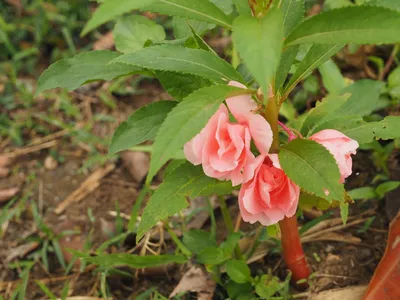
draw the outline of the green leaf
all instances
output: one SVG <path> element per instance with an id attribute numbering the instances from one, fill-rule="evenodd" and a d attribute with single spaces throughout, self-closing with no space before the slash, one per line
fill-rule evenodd
<path id="1" fill-rule="evenodd" d="M 131 15 L 122 18 L 118 20 L 114 28 L 113 33 L 115 44 L 117 50 L 124 53 L 128 53 L 133 52 L 140 49 L 144 47 L 145 43 L 149 40 L 155 42 L 160 42 L 165 40 L 166 35 L 163 27 L 157 24 L 153 21 L 145 17 L 138 15 Z"/>
<path id="2" fill-rule="evenodd" d="M 226 83 L 232 80 L 243 81 L 239 73 L 227 62 L 213 54 L 207 51 L 196 49 L 190 49 L 172 45 L 160 45 L 142 49 L 130 54 L 123 55 L 112 61 L 114 63 L 122 63 L 139 67 L 162 71 L 169 71 L 195 75 L 210 79 L 220 83 Z"/>
<path id="3" fill-rule="evenodd" d="M 342 90 L 346 87 L 346 83 L 344 78 L 340 70 L 336 64 L 331 60 L 328 60 L 319 67 L 320 74 L 321 74 L 324 85 L 330 94 L 340 94 Z"/>
<path id="4" fill-rule="evenodd" d="M 210 80 L 203 78 L 199 76 L 187 74 L 183 74 L 172 72 L 157 71 L 156 74 L 157 79 L 158 79 L 163 87 L 175 100 L 180 101 L 195 91 L 201 88 L 206 87 L 213 85 L 213 84 Z"/>
<path id="5" fill-rule="evenodd" d="M 389 181 L 379 185 L 376 189 L 376 194 L 377 194 L 379 198 L 384 198 L 385 195 L 390 192 L 400 187 L 400 181 Z"/>
<path id="6" fill-rule="evenodd" d="M 107 254 L 103 254 L 95 256 L 90 256 L 86 254 L 75 251 L 71 251 L 72 253 L 86 261 L 93 264 L 98 265 L 104 268 L 110 268 L 122 266 L 128 266 L 134 268 L 141 268 L 152 267 L 174 263 L 182 264 L 187 262 L 187 258 L 181 255 L 156 255 L 146 256 L 136 255 L 121 253 Z"/>
<path id="7" fill-rule="evenodd" d="M 183 234 L 183 244 L 192 252 L 196 254 L 198 254 L 208 247 L 215 247 L 217 246 L 215 240 L 212 239 L 210 233 L 203 230 L 195 229 L 193 229 Z"/>
<path id="8" fill-rule="evenodd" d="M 233 32 L 232 37 L 236 47 L 240 55 L 251 72 L 262 88 L 264 95 L 269 95 L 269 86 L 273 78 L 279 64 L 281 54 L 283 37 L 283 19 L 282 12 L 277 9 L 272 9 L 261 19 L 245 16 L 241 16 L 236 19 L 233 25 Z"/>
<path id="9" fill-rule="evenodd" d="M 194 166 L 188 162 L 180 165 L 176 168 L 166 177 L 164 181 L 153 194 L 144 210 L 137 234 L 136 240 L 139 241 L 146 231 L 147 231 L 158 222 L 177 213 L 188 206 L 188 204 L 185 197 L 189 196 L 194 197 L 201 195 L 203 190 L 207 188 L 214 187 L 217 192 L 218 190 L 218 185 L 222 183 L 215 179 L 206 176 L 203 172 L 201 166 Z"/>
<path id="10" fill-rule="evenodd" d="M 279 156 L 280 163 L 287 176 L 303 189 L 307 192 L 326 199 L 329 201 L 335 200 L 344 201 L 344 190 L 343 185 L 339 183 L 340 177 L 340 173 L 336 162 L 331 153 L 323 146 L 311 140 L 299 139 L 295 139 L 281 149 Z"/>
<path id="11" fill-rule="evenodd" d="M 377 139 L 381 139 L 385 140 L 399 138 L 400 136 L 400 116 L 388 116 L 383 119 L 375 129 L 375 135 Z"/>
<path id="12" fill-rule="evenodd" d="M 231 27 L 231 19 L 213 3 L 207 0 L 197 1 L 199 0 L 157 0 L 157 1 L 146 7 L 142 10 L 148 11 L 155 12 L 172 16 L 175 16 L 202 21 L 223 26 L 230 29 Z"/>
<path id="13" fill-rule="evenodd" d="M 300 195 L 299 202 L 299 206 L 303 209 L 311 209 L 315 208 L 323 211 L 328 209 L 331 207 L 331 203 L 330 203 L 325 199 L 317 196 L 302 192 Z"/>
<path id="14" fill-rule="evenodd" d="M 192 27 L 194 31 L 201 35 L 208 30 L 209 30 L 215 27 L 215 25 L 204 22 L 193 20 L 188 20 L 184 18 L 176 17 L 175 16 L 172 20 L 172 24 L 175 38 L 178 39 L 183 39 L 192 36 L 192 34 L 191 27 Z"/>
<path id="15" fill-rule="evenodd" d="M 299 45 L 295 45 L 287 48 L 288 49 L 284 49 L 277 71 L 275 81 L 275 89 L 276 91 L 280 90 L 283 86 L 290 70 L 294 62 L 299 51 Z"/>
<path id="16" fill-rule="evenodd" d="M 232 256 L 233 252 L 241 237 L 241 234 L 238 232 L 233 232 L 232 234 L 231 232 L 223 243 L 221 243 L 220 247 L 228 256 Z"/>
<path id="17" fill-rule="evenodd" d="M 230 299 L 241 300 L 253 300 L 253 289 L 251 283 L 239 284 L 231 280 L 226 285 L 226 289 Z"/>
<path id="18" fill-rule="evenodd" d="M 239 15 L 249 16 L 253 15 L 252 14 L 248 1 L 249 0 L 233 0 L 233 2 Z"/>
<path id="19" fill-rule="evenodd" d="M 216 5 L 219 9 L 225 13 L 223 14 L 230 15 L 233 11 L 233 5 L 232 0 L 211 0 L 209 1 Z"/>
<path id="20" fill-rule="evenodd" d="M 264 274 L 266 275 L 262 275 L 260 280 L 257 284 L 255 288 L 256 293 L 263 299 L 271 299 L 276 293 L 284 288 L 284 284 L 280 283 L 279 278 L 276 277 L 268 274 Z"/>
<path id="21" fill-rule="evenodd" d="M 92 17 L 86 24 L 81 34 L 82 37 L 97 27 L 120 16 L 133 10 L 142 8 L 157 0 L 106 0 L 97 8 Z"/>
<path id="22" fill-rule="evenodd" d="M 288 84 L 285 86 L 283 94 L 285 100 L 289 94 L 293 89 L 299 82 L 310 74 L 314 69 L 318 67 L 328 59 L 332 56 L 336 54 L 344 45 L 338 45 L 313 45 L 307 53 L 303 60 L 298 64 L 295 74 L 291 78 Z"/>
<path id="23" fill-rule="evenodd" d="M 250 93 L 250 90 L 241 89 L 225 85 L 216 85 L 209 87 L 205 87 L 194 92 L 177 105 L 168 115 L 157 134 L 153 149 L 147 183 L 150 183 L 152 179 L 159 169 L 180 149 L 202 129 L 224 100 L 230 96 Z"/>
<path id="24" fill-rule="evenodd" d="M 283 0 L 281 5 L 281 9 L 283 13 L 284 27 L 284 36 L 287 37 L 291 31 L 303 21 L 305 12 L 305 0 Z"/>
<path id="25" fill-rule="evenodd" d="M 377 197 L 377 195 L 374 188 L 372 187 L 361 187 L 363 188 L 359 188 L 348 191 L 348 194 L 352 199 L 357 200 L 368 200 L 373 199 Z"/>
<path id="26" fill-rule="evenodd" d="M 237 283 L 245 283 L 250 281 L 251 279 L 251 274 L 250 269 L 244 261 L 238 260 L 228 260 L 226 264 L 226 271 L 228 275 L 231 279 Z"/>
<path id="27" fill-rule="evenodd" d="M 154 102 L 142 107 L 130 115 L 127 121 L 122 122 L 115 131 L 109 148 L 109 155 L 112 155 L 120 151 L 128 149 L 145 141 L 154 139 L 158 130 L 169 112 L 176 106 L 177 102 L 173 101 L 157 101 L 159 102 Z"/>
<path id="28" fill-rule="evenodd" d="M 349 204 L 347 203 L 345 203 L 340 205 L 340 213 L 344 226 L 347 222 L 349 211 Z"/>
<path id="29" fill-rule="evenodd" d="M 343 94 L 348 93 L 352 95 L 341 108 L 336 112 L 340 115 L 354 115 L 365 116 L 371 114 L 378 107 L 381 90 L 384 84 L 383 82 L 366 79 L 362 79 L 345 88 L 342 92 Z"/>
<path id="30" fill-rule="evenodd" d="M 226 261 L 230 258 L 221 248 L 215 247 L 209 247 L 200 252 L 197 256 L 197 262 L 202 264 L 213 265 L 217 265 L 222 263 Z"/>
<path id="31" fill-rule="evenodd" d="M 395 43 L 400 41 L 400 37 L 396 28 L 400 27 L 400 13 L 383 7 L 361 6 L 355 6 L 353 7 L 345 7 L 328 11 L 314 16 L 301 23 L 288 37 L 285 41 L 286 46 L 298 44 L 306 44 L 310 43 L 321 44 L 341 44 L 346 43 L 369 44 Z"/>
<path id="32" fill-rule="evenodd" d="M 337 117 L 324 122 L 317 126 L 313 128 L 313 132 L 318 132 L 325 129 L 334 129 L 339 131 L 351 138 L 357 140 L 359 144 L 363 144 L 371 142 L 375 138 L 374 130 L 381 125 L 377 122 L 365 122 L 360 116 L 354 115 L 350 115 L 352 116 Z"/>
<path id="33" fill-rule="evenodd" d="M 102 50 L 103 51 L 93 51 L 79 54 L 69 59 L 61 59 L 53 64 L 42 73 L 38 81 L 37 89 L 35 95 L 37 95 L 46 90 L 56 88 L 65 88 L 69 90 L 73 90 L 86 83 L 98 80 L 110 80 L 123 75 L 140 72 L 141 68 L 119 64 L 113 64 L 109 65 L 110 61 L 120 56 L 121 55 L 115 52 Z"/>
<path id="34" fill-rule="evenodd" d="M 400 2 L 397 0 L 373 0 L 368 2 L 368 5 L 374 5 L 389 8 L 391 9 L 400 11 Z"/>
<path id="35" fill-rule="evenodd" d="M 324 98 L 321 102 L 317 103 L 316 107 L 310 110 L 307 114 L 307 116 L 303 123 L 300 131 L 304 135 L 310 135 L 315 132 L 320 131 L 318 126 L 337 116 L 336 111 L 346 102 L 350 95 L 339 96 L 337 95 L 329 95 L 328 97 Z"/>

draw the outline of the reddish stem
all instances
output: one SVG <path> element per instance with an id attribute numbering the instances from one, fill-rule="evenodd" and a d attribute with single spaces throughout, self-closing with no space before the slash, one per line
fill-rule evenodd
<path id="1" fill-rule="evenodd" d="M 282 221 L 279 222 L 281 233 L 281 240 L 283 249 L 283 253 L 284 259 L 288 268 L 292 273 L 292 280 L 295 282 L 306 279 L 310 276 L 311 271 L 305 257 L 303 249 L 301 244 L 300 237 L 297 224 L 297 219 L 295 215 L 289 218 L 285 217 Z"/>
<path id="2" fill-rule="evenodd" d="M 290 141 L 297 138 L 297 137 L 286 125 L 279 121 L 278 120 L 279 127 L 280 125 L 282 129 L 287 132 L 287 133 L 289 137 L 289 141 Z"/>

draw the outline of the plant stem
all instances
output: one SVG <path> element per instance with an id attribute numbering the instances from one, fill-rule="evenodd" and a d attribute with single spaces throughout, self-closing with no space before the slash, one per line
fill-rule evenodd
<path id="1" fill-rule="evenodd" d="M 221 195 L 218 199 L 220 205 L 220 209 L 223 216 L 223 219 L 229 233 L 233 233 L 234 232 L 234 228 L 232 220 L 224 198 Z M 235 254 L 238 259 L 242 259 L 242 255 L 240 249 L 238 245 L 236 245 L 235 250 Z"/>
<path id="2" fill-rule="evenodd" d="M 279 141 L 278 117 L 278 111 L 276 103 L 275 97 L 271 97 L 273 98 L 269 98 L 268 103 L 266 108 L 265 117 L 269 124 L 270 124 L 273 134 L 273 140 L 270 151 L 272 153 L 278 153 L 280 144 Z"/>
<path id="3" fill-rule="evenodd" d="M 297 137 L 286 125 L 279 121 L 278 120 L 279 127 L 280 125 L 282 129 L 287 132 L 289 138 L 289 142 L 290 141 L 297 138 Z"/>
<path id="4" fill-rule="evenodd" d="M 234 229 L 232 221 L 226 204 L 225 200 L 221 195 L 218 199 L 220 206 L 221 214 L 222 212 L 224 222 L 227 228 L 229 233 L 233 232 Z"/>
<path id="5" fill-rule="evenodd" d="M 172 239 L 175 243 L 176 245 L 181 251 L 185 256 L 190 257 L 192 254 L 190 250 L 183 244 L 177 236 L 175 232 L 169 227 L 168 221 L 165 221 L 164 225 L 170 235 Z"/>
<path id="6" fill-rule="evenodd" d="M 296 215 L 289 218 L 285 217 L 279 224 L 281 232 L 281 240 L 283 249 L 283 253 L 284 259 L 288 268 L 292 273 L 292 280 L 295 282 L 306 279 L 310 276 L 311 271 L 305 257 L 303 249 L 301 244 L 300 237 L 297 224 L 297 219 Z"/>

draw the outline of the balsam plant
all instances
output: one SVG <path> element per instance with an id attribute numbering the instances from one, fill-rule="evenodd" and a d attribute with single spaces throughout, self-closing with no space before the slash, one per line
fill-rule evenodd
<path id="1" fill-rule="evenodd" d="M 147 140 L 153 140 L 150 168 L 144 189 L 131 215 L 136 219 L 138 209 L 155 175 L 168 162 L 164 181 L 152 195 L 144 210 L 139 227 L 130 226 L 137 234 L 137 240 L 160 221 L 164 220 L 186 208 L 190 197 L 230 194 L 234 185 L 240 187 L 239 204 L 243 219 L 253 223 L 258 221 L 264 226 L 279 223 L 284 257 L 295 281 L 307 279 L 310 273 L 302 248 L 297 227 L 296 210 L 308 207 L 323 209 L 339 206 L 345 223 L 352 198 L 346 193 L 343 182 L 351 173 L 351 157 L 359 146 L 380 140 L 400 138 L 400 118 L 392 116 L 370 122 L 366 117 L 379 107 L 380 82 L 369 80 L 340 85 L 324 80 L 330 94 L 309 111 L 297 117 L 288 113 L 290 93 L 317 68 L 326 79 L 332 72 L 332 61 L 325 62 L 349 44 L 390 44 L 400 42 L 400 0 L 380 0 L 362 1 L 305 18 L 305 0 L 104 0 L 99 6 L 83 30 L 82 36 L 110 20 L 117 19 L 113 34 L 117 51 L 97 51 L 87 52 L 54 63 L 40 77 L 36 93 L 58 87 L 73 90 L 86 83 L 96 80 L 107 80 L 131 74 L 149 74 L 156 77 L 175 101 L 158 101 L 140 108 L 117 128 L 110 146 L 110 155 L 135 146 Z M 236 247 L 238 235 L 231 232 L 226 242 L 218 246 L 213 239 L 189 250 L 177 237 L 173 237 L 185 258 L 193 254 L 215 274 L 219 274 L 218 267 L 228 261 L 228 274 L 241 279 L 248 271 L 241 261 L 242 255 Z M 231 63 L 219 57 L 201 36 L 219 25 L 232 37 L 233 46 Z M 164 28 L 139 14 L 142 10 L 171 16 L 175 39 L 167 41 Z M 183 262 L 182 258 L 166 256 L 152 259 L 149 265 L 170 261 Z M 136 267 L 144 267 L 143 260 L 131 257 Z M 281 113 L 289 121 L 285 125 L 277 119 Z M 200 231 L 194 234 L 204 237 L 210 234 Z M 104 261 L 104 257 L 93 258 L 89 261 Z M 230 262 L 233 257 L 239 260 Z"/>

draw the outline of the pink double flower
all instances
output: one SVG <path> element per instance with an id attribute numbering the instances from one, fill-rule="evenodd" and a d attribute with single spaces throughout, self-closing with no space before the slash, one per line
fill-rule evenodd
<path id="1" fill-rule="evenodd" d="M 259 222 L 265 226 L 274 224 L 286 217 L 290 217 L 294 215 L 297 209 L 300 192 L 300 188 L 288 178 L 280 166 L 277 154 L 268 154 L 274 137 L 269 123 L 260 115 L 256 113 L 257 104 L 250 95 L 241 95 L 226 99 L 226 104 L 221 104 L 218 110 L 211 118 L 201 132 L 185 145 L 184 152 L 187 159 L 195 165 L 202 165 L 204 171 L 207 176 L 223 180 L 230 180 L 234 186 L 242 184 L 239 195 L 239 206 L 243 220 L 252 223 Z M 350 155 L 355 153 L 359 143 L 334 130 L 324 130 L 309 138 L 323 145 L 330 151 L 337 161 L 341 172 L 341 182 L 351 174 L 352 161 Z M 260 154 L 256 158 L 251 149 L 252 141 Z M 245 86 L 237 82 L 230 82 L 229 85 L 245 88 Z M 229 111 L 233 116 L 235 120 L 230 119 Z"/>

